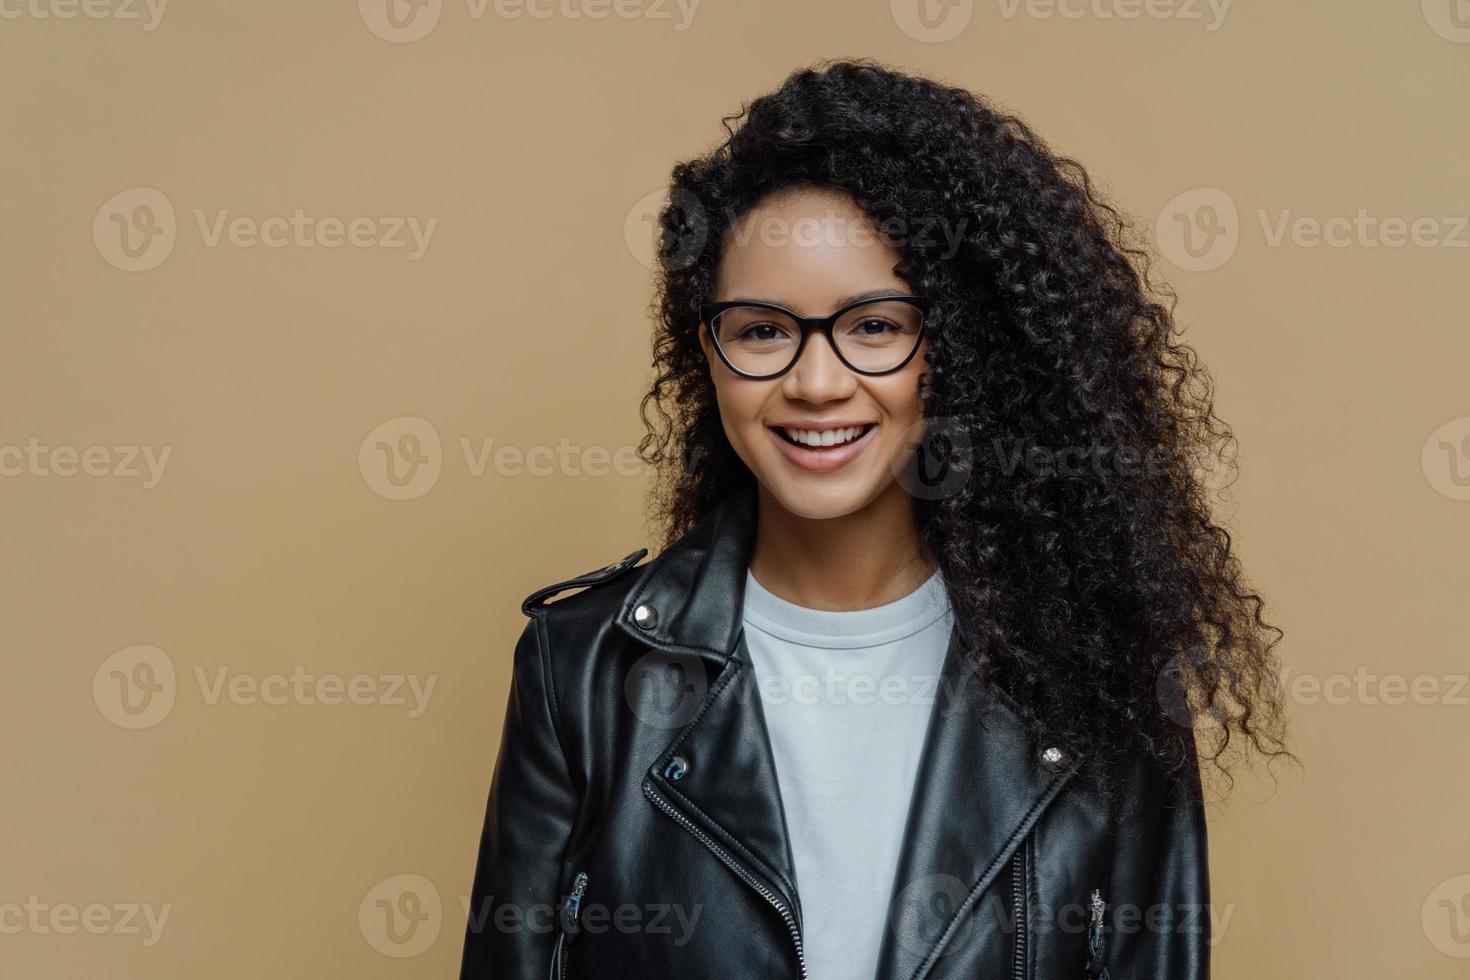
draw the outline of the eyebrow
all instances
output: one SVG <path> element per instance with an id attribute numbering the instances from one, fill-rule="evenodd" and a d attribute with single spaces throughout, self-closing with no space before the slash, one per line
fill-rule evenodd
<path id="1" fill-rule="evenodd" d="M 835 308 L 839 308 L 865 300 L 893 296 L 911 295 L 908 291 L 893 287 L 880 287 L 844 297 L 837 300 Z M 789 304 L 777 299 L 747 296 L 734 297 L 728 302 L 742 302 L 765 303 L 790 308 Z"/>

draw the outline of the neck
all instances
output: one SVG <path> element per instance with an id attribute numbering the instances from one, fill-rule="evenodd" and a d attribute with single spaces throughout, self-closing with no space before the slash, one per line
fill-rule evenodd
<path id="1" fill-rule="evenodd" d="M 805 518 L 789 511 L 763 486 L 758 485 L 759 512 L 750 572 L 763 587 L 785 600 L 813 609 L 840 611 L 867 609 L 899 599 L 921 586 L 935 572 L 935 564 L 923 557 L 913 517 L 913 499 L 896 481 L 867 506 L 841 517 L 822 519 Z"/>

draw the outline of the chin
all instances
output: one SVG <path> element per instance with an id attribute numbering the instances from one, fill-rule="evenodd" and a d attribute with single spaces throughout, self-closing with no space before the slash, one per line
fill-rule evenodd
<path id="1" fill-rule="evenodd" d="M 761 481 L 767 490 L 785 510 L 796 516 L 813 520 L 835 519 L 858 511 L 869 504 L 874 496 L 866 485 L 858 486 L 849 481 L 826 481 L 811 477 L 801 477 L 796 479 L 785 478 L 774 481 Z"/>

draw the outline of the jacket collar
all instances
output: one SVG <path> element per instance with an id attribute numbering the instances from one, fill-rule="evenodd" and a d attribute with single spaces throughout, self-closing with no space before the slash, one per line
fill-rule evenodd
<path id="1" fill-rule="evenodd" d="M 742 610 L 746 571 L 753 552 L 758 509 L 757 495 L 753 484 L 744 485 L 729 495 L 651 563 L 639 581 L 629 591 L 618 613 L 618 624 L 634 638 L 668 651 L 694 653 L 723 665 L 735 649 L 742 626 Z M 652 610 L 653 625 L 647 625 L 647 610 Z"/>
<path id="2" fill-rule="evenodd" d="M 638 641 L 669 653 L 697 656 L 702 705 L 647 771 L 645 782 L 786 903 L 800 927 L 800 909 L 795 872 L 768 734 L 745 648 L 742 618 L 745 576 L 753 550 L 758 507 L 753 484 L 733 492 L 646 568 L 617 611 L 617 625 Z M 985 688 L 970 665 L 968 640 L 958 624 L 952 632 L 912 794 L 876 979 L 923 978 L 941 956 L 967 941 L 980 941 L 983 931 L 966 927 L 969 914 L 1002 872 L 1042 813 L 1076 772 L 1080 759 L 1035 746 L 1005 694 Z M 676 780 L 668 778 L 666 766 L 677 756 L 683 765 Z"/>

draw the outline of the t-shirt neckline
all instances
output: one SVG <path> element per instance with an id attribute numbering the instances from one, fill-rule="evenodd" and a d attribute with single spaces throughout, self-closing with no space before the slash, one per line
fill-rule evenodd
<path id="1" fill-rule="evenodd" d="M 941 574 L 938 569 L 919 587 L 896 600 L 868 609 L 838 611 L 813 609 L 783 599 L 761 585 L 747 567 L 743 613 L 746 624 L 788 642 L 823 648 L 856 648 L 876 646 L 901 640 L 930 626 L 949 611 L 948 594 Z"/>

